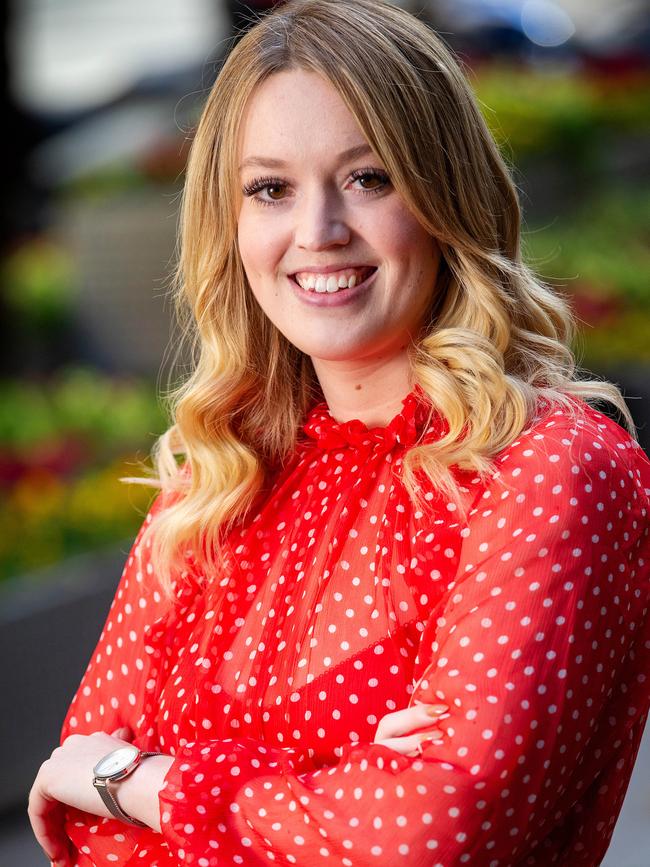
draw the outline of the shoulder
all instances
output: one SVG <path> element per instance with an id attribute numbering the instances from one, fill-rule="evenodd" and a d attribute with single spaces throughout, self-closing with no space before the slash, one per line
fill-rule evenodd
<path id="1" fill-rule="evenodd" d="M 523 528 L 533 525 L 545 535 L 598 526 L 610 536 L 616 526 L 622 532 L 624 524 L 634 538 L 642 535 L 647 527 L 650 504 L 650 463 L 640 447 L 619 425 L 582 401 L 573 401 L 572 409 L 556 408 L 542 413 L 506 448 L 494 458 L 492 473 L 475 497 L 467 518 L 471 529 L 488 535 L 510 524 Z"/>
<path id="2" fill-rule="evenodd" d="M 563 587 L 585 588 L 600 579 L 620 588 L 617 576 L 631 576 L 624 584 L 641 598 L 647 577 L 650 540 L 647 517 L 650 510 L 650 463 L 638 446 L 620 426 L 584 403 L 574 412 L 556 409 L 539 418 L 494 459 L 494 471 L 476 495 L 463 532 L 463 551 L 459 571 L 474 574 L 478 569 L 482 581 L 489 573 L 486 563 L 497 562 L 499 575 L 538 577 L 534 583 L 550 588 L 556 580 L 566 582 Z"/>
<path id="3" fill-rule="evenodd" d="M 556 408 L 542 413 L 505 449 L 494 459 L 495 476 L 515 489 L 528 490 L 562 483 L 566 492 L 589 485 L 594 489 L 626 489 L 648 505 L 650 493 L 650 462 L 638 443 L 618 424 L 585 402 L 572 399 L 572 409 Z"/>

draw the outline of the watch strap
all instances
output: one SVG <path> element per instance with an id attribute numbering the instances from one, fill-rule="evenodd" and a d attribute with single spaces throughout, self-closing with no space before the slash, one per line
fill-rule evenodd
<path id="1" fill-rule="evenodd" d="M 128 815 L 120 806 L 115 796 L 109 787 L 110 779 L 103 780 L 95 778 L 93 783 L 103 802 L 113 816 L 129 824 L 139 827 L 147 827 L 146 824 Z M 161 752 L 152 752 L 142 751 L 139 755 L 138 763 L 123 777 L 118 782 L 127 777 L 139 767 L 143 759 L 148 757 L 161 755 Z"/>

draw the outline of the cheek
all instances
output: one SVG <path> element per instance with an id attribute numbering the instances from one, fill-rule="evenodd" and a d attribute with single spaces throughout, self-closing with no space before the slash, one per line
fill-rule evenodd
<path id="1" fill-rule="evenodd" d="M 399 203 L 382 214 L 382 219 L 373 226 L 374 246 L 395 269 L 402 272 L 416 268 L 431 248 L 432 240 L 407 209 Z"/>
<path id="2" fill-rule="evenodd" d="M 244 268 L 250 281 L 263 279 L 275 276 L 286 246 L 276 221 L 264 220 L 263 216 L 252 214 L 243 209 L 238 222 L 238 246 Z"/>
<path id="3" fill-rule="evenodd" d="M 255 245 L 255 238 L 254 221 L 249 216 L 244 213 L 240 213 L 238 224 L 238 232 L 237 237 L 239 250 L 243 265 L 249 279 L 252 275 L 258 271 L 259 265 L 259 245 Z"/>
<path id="4" fill-rule="evenodd" d="M 409 212 L 397 225 L 393 238 L 393 248 L 395 252 L 395 257 L 403 262 L 405 267 L 418 279 L 428 280 L 436 275 L 439 262 L 439 248 L 435 240 Z"/>

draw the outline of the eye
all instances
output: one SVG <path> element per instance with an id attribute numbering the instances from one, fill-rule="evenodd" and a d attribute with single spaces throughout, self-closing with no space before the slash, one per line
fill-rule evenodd
<path id="1" fill-rule="evenodd" d="M 388 176 L 385 173 L 375 169 L 360 169 L 352 174 L 351 178 L 354 182 L 358 182 L 363 192 L 371 193 L 380 191 L 390 183 Z"/>
<path id="2" fill-rule="evenodd" d="M 272 204 L 281 201 L 285 196 L 287 187 L 286 183 L 276 178 L 267 177 L 256 179 L 249 184 L 244 186 L 242 191 L 244 196 L 253 198 L 253 200 L 261 204 Z"/>

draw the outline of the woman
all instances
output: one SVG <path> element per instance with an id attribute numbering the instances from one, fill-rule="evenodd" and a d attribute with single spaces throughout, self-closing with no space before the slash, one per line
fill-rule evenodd
<path id="1" fill-rule="evenodd" d="M 608 400 L 630 419 L 614 386 L 575 380 L 568 307 L 525 268 L 519 252 L 520 216 L 515 189 L 458 66 L 435 34 L 402 10 L 373 0 L 306 0 L 281 7 L 254 27 L 232 51 L 207 101 L 190 156 L 183 209 L 179 291 L 190 310 L 198 341 L 197 366 L 175 397 L 174 425 L 157 445 L 158 495 L 129 556 L 105 629 L 64 723 L 61 745 L 43 765 L 30 795 L 30 817 L 40 844 L 58 864 L 401 864 L 416 865 L 598 864 L 606 850 L 630 775 L 647 711 L 647 556 L 648 462 L 631 436 L 583 400 Z"/>

